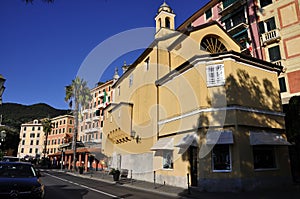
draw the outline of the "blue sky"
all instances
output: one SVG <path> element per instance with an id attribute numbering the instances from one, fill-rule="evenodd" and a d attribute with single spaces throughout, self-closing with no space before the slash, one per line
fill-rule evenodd
<path id="1" fill-rule="evenodd" d="M 64 87 L 69 84 L 76 76 L 79 69 L 84 61 L 93 50 L 104 42 L 125 31 L 146 27 L 155 27 L 154 19 L 158 8 L 163 2 L 163 0 L 69 0 L 55 0 L 53 4 L 44 3 L 42 0 L 35 0 L 33 4 L 26 4 L 21 0 L 1 0 L 0 5 L 0 72 L 6 79 L 5 85 L 6 89 L 3 95 L 3 103 L 11 102 L 27 105 L 38 103 L 46 103 L 55 108 L 62 109 L 67 109 L 68 105 L 64 100 L 65 92 Z M 175 22 L 177 27 L 195 12 L 208 2 L 208 0 L 166 0 L 166 3 L 171 6 L 176 15 Z M 105 81 L 112 78 L 114 68 L 122 66 L 125 59 L 128 64 L 133 62 L 143 50 L 135 50 L 134 52 L 120 55 L 108 65 L 103 60 L 100 55 L 97 60 L 97 64 L 102 70 L 106 69 L 98 80 Z M 114 44 L 110 48 L 118 50 L 120 46 Z"/>

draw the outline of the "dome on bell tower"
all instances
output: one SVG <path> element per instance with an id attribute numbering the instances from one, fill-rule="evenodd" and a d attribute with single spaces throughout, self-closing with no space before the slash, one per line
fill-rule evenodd
<path id="1" fill-rule="evenodd" d="M 164 3 L 159 7 L 158 12 L 159 14 L 161 11 L 170 12 L 168 13 L 173 13 L 173 11 L 169 5 L 164 1 Z"/>

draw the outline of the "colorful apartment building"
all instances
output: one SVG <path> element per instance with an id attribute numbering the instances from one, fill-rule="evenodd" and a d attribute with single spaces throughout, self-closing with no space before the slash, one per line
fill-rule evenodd
<path id="1" fill-rule="evenodd" d="M 53 127 L 51 132 L 49 133 L 46 141 L 47 143 L 47 155 L 50 156 L 57 153 L 61 153 L 59 150 L 59 146 L 63 144 L 71 142 L 72 140 L 73 135 L 74 131 L 74 116 L 70 115 L 62 115 L 52 118 L 51 119 L 52 127 Z"/>
<path id="2" fill-rule="evenodd" d="M 279 77 L 280 91 L 283 104 L 288 104 L 290 97 L 300 94 L 300 87 L 299 83 L 300 77 L 300 49 L 297 47 L 300 43 L 300 13 L 299 0 L 216 0 L 212 0 L 201 8 L 182 24 L 177 29 L 182 31 L 211 21 L 216 21 L 221 24 L 224 28 L 242 47 L 242 52 L 246 54 L 250 54 L 254 57 L 268 61 L 278 65 L 284 66 L 284 73 L 281 73 Z M 206 40 L 206 46 L 211 48 L 212 43 Z"/>
<path id="3" fill-rule="evenodd" d="M 99 83 L 96 87 L 91 90 L 92 99 L 88 106 L 83 109 L 78 131 L 79 133 L 79 140 L 83 142 L 87 147 L 96 147 L 101 148 L 102 133 L 103 123 L 103 109 L 111 102 L 112 98 L 112 89 L 113 79 L 104 83 Z"/>
<path id="4" fill-rule="evenodd" d="M 44 135 L 43 128 L 42 124 L 40 120 L 34 120 L 31 122 L 29 122 L 21 125 L 20 134 L 20 142 L 18 148 L 18 155 L 16 155 L 20 158 L 37 158 L 41 157 L 43 153 L 44 143 L 45 136 Z"/>
<path id="5" fill-rule="evenodd" d="M 286 185 L 292 183 L 289 164 L 288 143 L 285 136 L 285 125 L 279 92 L 278 76 L 283 73 L 283 67 L 245 54 L 244 47 L 231 36 L 219 23 L 212 21 L 199 25 L 190 26 L 186 29 L 175 31 L 175 12 L 164 2 L 159 8 L 155 18 L 156 26 L 155 39 L 150 45 L 113 85 L 114 92 L 112 103 L 104 109 L 104 123 L 102 145 L 102 152 L 110 158 L 110 167 L 131 170 L 133 178 L 181 187 L 187 187 L 188 183 L 205 191 L 239 191 Z"/>

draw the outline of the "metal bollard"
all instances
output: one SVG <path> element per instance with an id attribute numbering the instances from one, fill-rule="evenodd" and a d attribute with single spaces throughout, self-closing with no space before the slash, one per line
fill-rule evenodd
<path id="1" fill-rule="evenodd" d="M 133 184 L 132 171 L 133 170 L 130 170 L 131 174 L 131 184 Z"/>
<path id="2" fill-rule="evenodd" d="M 189 178 L 189 174 L 187 172 L 187 180 L 188 190 L 188 194 L 191 194 L 190 187 Z"/>
<path id="3" fill-rule="evenodd" d="M 156 171 L 154 171 L 154 189 L 156 189 Z"/>

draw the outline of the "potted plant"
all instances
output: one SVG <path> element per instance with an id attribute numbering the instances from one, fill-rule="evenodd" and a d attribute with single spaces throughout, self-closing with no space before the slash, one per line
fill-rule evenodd
<path id="1" fill-rule="evenodd" d="M 115 181 L 119 181 L 120 173 L 121 172 L 117 169 L 112 168 L 109 173 L 109 175 L 113 175 L 113 180 Z"/>

